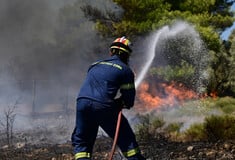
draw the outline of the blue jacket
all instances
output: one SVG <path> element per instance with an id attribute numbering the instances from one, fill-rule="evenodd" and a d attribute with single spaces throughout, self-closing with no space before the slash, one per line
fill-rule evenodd
<path id="1" fill-rule="evenodd" d="M 107 59 L 96 62 L 92 64 L 88 70 L 88 72 L 85 80 L 82 86 L 78 95 L 78 99 L 81 98 L 86 98 L 91 99 L 103 104 L 104 105 L 111 106 L 114 102 L 114 100 L 120 88 L 121 98 L 123 101 L 125 106 L 129 108 L 133 106 L 134 104 L 135 95 L 134 74 L 132 70 L 124 63 L 122 62 L 118 56 L 114 55 Z"/>

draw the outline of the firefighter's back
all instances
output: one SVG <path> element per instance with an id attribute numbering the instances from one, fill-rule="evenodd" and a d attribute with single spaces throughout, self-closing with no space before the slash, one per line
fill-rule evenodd
<path id="1" fill-rule="evenodd" d="M 133 73 L 129 67 L 125 64 L 116 56 L 113 56 L 103 61 L 99 61 L 95 63 L 89 68 L 86 79 L 80 90 L 80 92 L 78 96 L 78 98 L 88 98 L 99 102 L 105 105 L 110 106 L 113 102 L 116 95 L 121 85 L 127 81 L 132 81 Z"/>

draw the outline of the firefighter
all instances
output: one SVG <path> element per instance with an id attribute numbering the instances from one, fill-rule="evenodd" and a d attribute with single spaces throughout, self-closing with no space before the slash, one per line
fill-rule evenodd
<path id="1" fill-rule="evenodd" d="M 124 108 L 128 109 L 132 108 L 134 104 L 135 94 L 134 75 L 128 64 L 131 53 L 130 42 L 127 38 L 121 37 L 114 40 L 110 47 L 110 57 L 104 60 L 98 61 L 94 63 L 89 67 L 86 78 L 81 88 L 77 98 L 76 124 L 71 138 L 76 160 L 86 160 L 91 159 L 93 147 L 95 142 L 99 126 L 112 138 L 114 138 L 119 111 Z M 117 143 L 124 156 L 129 160 L 146 160 L 141 154 L 140 150 L 133 131 L 128 121 L 124 115 L 122 115 Z"/>

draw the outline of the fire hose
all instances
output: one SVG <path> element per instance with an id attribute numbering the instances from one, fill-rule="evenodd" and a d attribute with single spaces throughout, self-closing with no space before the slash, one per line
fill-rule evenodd
<path id="1" fill-rule="evenodd" d="M 122 114 L 122 110 L 120 110 L 118 116 L 118 118 L 116 128 L 114 139 L 111 151 L 109 156 L 109 160 L 112 160 L 116 147 L 116 145 L 119 133 L 120 126 Z"/>

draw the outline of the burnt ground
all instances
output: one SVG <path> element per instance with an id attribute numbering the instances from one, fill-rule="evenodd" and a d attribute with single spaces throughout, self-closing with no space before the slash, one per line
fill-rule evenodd
<path id="1" fill-rule="evenodd" d="M 227 141 L 205 142 L 173 142 L 163 137 L 158 137 L 160 138 L 150 139 L 146 142 L 139 141 L 143 153 L 148 160 L 230 160 L 235 159 L 235 141 Z M 72 149 L 70 142 L 62 144 L 47 144 L 33 145 L 17 144 L 17 146 L 10 148 L 7 146 L 0 148 L 0 159 L 3 160 L 73 160 L 73 156 Z M 111 149 L 112 141 L 108 138 L 102 137 L 97 139 L 94 147 L 93 160 L 107 160 L 109 153 Z M 113 158 L 115 160 L 121 160 L 123 159 L 120 152 L 117 150 Z"/>

